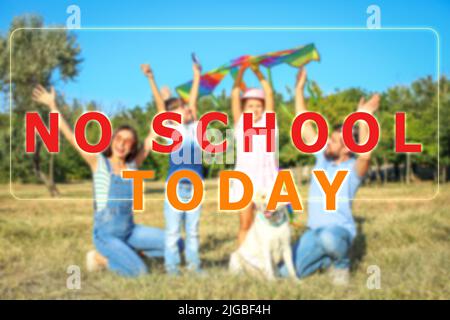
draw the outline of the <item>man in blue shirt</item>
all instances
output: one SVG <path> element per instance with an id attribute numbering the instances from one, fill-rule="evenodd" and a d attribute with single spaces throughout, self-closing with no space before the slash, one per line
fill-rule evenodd
<path id="1" fill-rule="evenodd" d="M 160 92 L 154 79 L 153 73 L 149 65 L 145 64 L 141 66 L 143 72 L 148 79 L 154 98 L 158 113 L 168 111 L 179 113 L 182 117 L 182 124 L 171 124 L 183 137 L 181 148 L 171 153 L 169 157 L 169 167 L 167 180 L 176 172 L 182 170 L 191 170 L 203 178 L 202 153 L 201 148 L 196 139 L 196 129 L 198 124 L 197 117 L 197 100 L 200 81 L 201 66 L 194 62 L 193 69 L 194 77 L 188 103 L 186 105 L 180 98 L 170 98 L 170 93 L 166 92 Z M 188 211 L 181 211 L 172 207 L 166 197 L 164 205 L 165 227 L 165 268 L 167 273 L 173 275 L 179 275 L 181 232 L 182 226 L 184 225 L 186 236 L 185 245 L 184 243 L 186 261 L 188 270 L 197 273 L 202 273 L 199 254 L 199 224 L 201 207 Z M 177 189 L 177 195 L 181 201 L 187 202 L 191 200 L 193 193 L 193 185 L 189 179 L 181 179 L 178 184 Z"/>
<path id="2" fill-rule="evenodd" d="M 325 148 L 315 154 L 316 160 L 314 169 L 323 169 L 331 181 L 338 170 L 348 170 L 348 173 L 336 197 L 337 201 L 337 207 L 335 211 L 327 212 L 325 208 L 323 192 L 317 180 L 312 176 L 308 201 L 308 213 L 307 230 L 294 246 L 293 255 L 297 276 L 301 278 L 309 275 L 316 271 L 330 268 L 334 285 L 344 285 L 348 283 L 350 263 L 349 252 L 356 234 L 356 228 L 352 213 L 352 202 L 364 176 L 367 172 L 370 164 L 370 152 L 356 156 L 344 145 L 340 126 L 336 126 L 333 130 Z M 296 88 L 296 110 L 297 114 L 307 111 L 303 94 L 306 77 L 306 72 L 304 68 L 299 71 Z M 361 98 L 357 112 L 367 112 L 372 114 L 378 109 L 380 97 L 374 94 L 368 101 Z M 354 129 L 354 140 L 361 144 L 367 141 L 369 134 L 368 125 L 361 121 Z M 302 136 L 307 144 L 313 144 L 316 140 L 317 134 L 311 122 L 306 122 L 303 127 Z"/>

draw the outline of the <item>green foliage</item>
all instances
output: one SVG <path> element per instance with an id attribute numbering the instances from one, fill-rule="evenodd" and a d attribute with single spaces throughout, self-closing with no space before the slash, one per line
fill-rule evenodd
<path id="1" fill-rule="evenodd" d="M 43 27 L 43 19 L 37 16 L 23 16 L 14 18 L 8 34 L 4 38 L 0 38 L 0 87 L 5 88 L 11 80 L 13 96 L 14 108 L 15 113 L 21 113 L 31 110 L 39 110 L 40 106 L 36 105 L 31 99 L 31 90 L 35 85 L 40 84 L 47 86 L 58 80 L 67 81 L 72 79 L 79 73 L 77 68 L 81 60 L 79 56 L 81 51 L 74 35 L 69 33 L 65 30 L 48 30 L 34 29 Z M 9 55 L 11 50 L 11 61 L 12 75 L 9 71 L 10 65 Z"/>
<path id="2" fill-rule="evenodd" d="M 394 134 L 395 112 L 405 111 L 407 119 L 407 134 L 408 142 L 418 142 L 422 143 L 423 147 L 422 153 L 413 156 L 415 163 L 436 166 L 438 154 L 438 120 L 437 85 L 430 77 L 415 80 L 409 87 L 403 86 L 398 86 L 391 88 L 384 94 L 381 102 L 380 111 L 377 116 L 381 126 L 382 130 L 380 143 L 374 155 L 379 158 L 386 157 L 389 162 L 397 163 L 403 161 L 405 155 L 395 153 L 394 148 Z M 446 115 L 442 112 L 445 108 L 441 100 L 441 117 Z M 442 78 L 441 83 L 448 85 L 448 79 Z"/>
<path id="3" fill-rule="evenodd" d="M 0 36 L 0 89 L 5 94 L 11 87 L 12 97 L 12 112 L 11 116 L 12 130 L 12 147 L 13 179 L 28 182 L 36 182 L 38 178 L 34 176 L 33 171 L 42 179 L 47 171 L 51 177 L 54 173 L 59 181 L 64 180 L 73 170 L 84 172 L 84 168 L 79 170 L 80 164 L 73 155 L 73 151 L 68 151 L 66 160 L 66 153 L 56 158 L 56 172 L 50 172 L 49 163 L 50 155 L 42 148 L 34 154 L 24 154 L 24 114 L 29 111 L 36 111 L 41 114 L 43 119 L 47 119 L 47 110 L 32 101 L 31 94 L 34 87 L 38 84 L 48 87 L 62 81 L 72 80 L 78 73 L 78 66 L 81 61 L 79 55 L 81 51 L 74 35 L 63 29 L 59 30 L 44 30 L 38 29 L 44 26 L 42 18 L 38 16 L 27 15 L 14 18 L 7 35 Z M 7 144 L 2 144 L 2 169 L 8 159 L 8 170 L 9 168 L 9 152 Z M 0 139 L 9 141 L 9 130 L 6 130 L 2 123 Z M 72 170 L 66 171 L 68 165 Z M 4 178 L 3 173 L 0 179 Z"/>

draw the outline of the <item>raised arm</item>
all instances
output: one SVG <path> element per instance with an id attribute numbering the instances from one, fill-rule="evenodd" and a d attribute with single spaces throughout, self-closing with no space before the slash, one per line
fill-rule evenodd
<path id="1" fill-rule="evenodd" d="M 366 102 L 363 96 L 359 103 L 357 111 L 360 112 L 365 112 L 369 113 L 373 115 L 379 107 L 380 97 L 378 94 L 375 94 Z M 362 177 L 366 174 L 369 168 L 370 164 L 371 155 L 372 151 L 359 155 L 356 161 L 355 168 L 358 175 Z M 358 125 L 359 133 L 359 143 L 364 144 L 368 140 L 369 134 L 369 129 L 366 123 L 360 120 Z"/>
<path id="2" fill-rule="evenodd" d="M 274 110 L 274 96 L 272 87 L 265 77 L 264 76 L 259 67 L 259 65 L 251 65 L 251 68 L 254 73 L 260 82 L 261 85 L 265 94 L 265 110 L 269 112 L 273 112 Z"/>
<path id="3" fill-rule="evenodd" d="M 297 80 L 295 92 L 295 107 L 297 115 L 302 113 L 307 112 L 306 104 L 304 97 L 304 90 L 306 82 L 307 76 L 306 70 L 304 67 L 299 69 L 297 76 Z M 312 144 L 316 141 L 317 137 L 317 133 L 314 128 L 310 121 L 306 121 L 303 127 L 302 136 L 307 144 Z"/>
<path id="4" fill-rule="evenodd" d="M 144 144 L 142 148 L 140 150 L 135 159 L 136 164 L 138 168 L 140 167 L 149 154 L 152 149 L 152 140 L 153 140 L 155 136 L 154 132 L 150 129 L 148 134 L 145 140 L 144 139 Z"/>
<path id="5" fill-rule="evenodd" d="M 79 152 L 83 159 L 87 162 L 93 172 L 96 170 L 97 162 L 97 158 L 96 154 L 87 153 L 80 149 L 76 143 L 74 134 L 60 112 L 57 106 L 56 99 L 56 93 L 53 87 L 48 92 L 43 86 L 39 85 L 32 91 L 32 96 L 33 100 L 37 102 L 47 106 L 51 112 L 55 112 L 59 113 L 59 121 L 60 129 L 63 134 L 72 146 Z"/>
<path id="6" fill-rule="evenodd" d="M 199 92 L 200 81 L 201 75 L 201 67 L 199 64 L 195 63 L 193 65 L 193 81 L 189 97 L 189 100 L 188 105 L 191 110 L 192 113 L 195 120 L 197 119 L 197 103 Z"/>
<path id="7" fill-rule="evenodd" d="M 166 111 L 165 110 L 165 106 L 164 101 L 159 90 L 155 81 L 153 72 L 149 64 L 141 64 L 141 69 L 144 74 L 147 78 L 154 98 L 157 110 L 158 113 Z"/>
<path id="8" fill-rule="evenodd" d="M 240 117 L 242 113 L 241 98 L 241 91 L 243 87 L 243 76 L 247 67 L 246 65 L 241 65 L 235 80 L 231 93 L 231 104 L 233 119 L 235 124 L 238 122 Z"/>

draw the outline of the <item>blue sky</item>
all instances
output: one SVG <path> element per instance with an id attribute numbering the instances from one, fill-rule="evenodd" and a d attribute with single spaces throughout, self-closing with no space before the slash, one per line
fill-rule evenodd
<path id="1" fill-rule="evenodd" d="M 190 79 L 192 73 L 190 55 L 193 51 L 197 53 L 205 70 L 212 69 L 236 57 L 246 54 L 257 54 L 294 47 L 314 42 L 322 57 L 321 63 L 311 63 L 308 67 L 309 77 L 317 82 L 326 93 L 331 92 L 338 88 L 359 87 L 372 91 L 383 90 L 396 84 L 408 84 L 417 78 L 429 75 L 436 77 L 437 60 L 436 55 L 437 38 L 432 31 L 389 31 L 385 30 L 343 31 L 100 31 L 78 30 L 77 34 L 82 51 L 83 62 L 79 76 L 73 82 L 57 84 L 57 89 L 63 91 L 69 99 L 78 98 L 84 101 L 97 100 L 106 112 L 125 106 L 143 105 L 151 99 L 147 83 L 139 71 L 139 63 L 151 63 L 159 85 L 166 84 L 173 88 Z M 66 8 L 73 3 L 81 8 L 81 27 L 140 27 L 163 26 L 318 27 L 365 27 L 367 18 L 366 10 L 369 5 L 376 4 L 381 8 L 381 27 L 432 27 L 439 33 L 441 48 L 441 73 L 449 75 L 450 33 L 450 1 L 339 1 L 210 1 L 87 1 L 83 0 L 61 1 L 26 1 L 0 0 L 0 31 L 5 34 L 13 17 L 27 13 L 36 13 L 42 15 L 47 25 L 64 25 L 67 18 Z M 285 85 L 293 86 L 295 70 L 287 65 L 273 68 L 274 83 L 277 91 L 285 93 Z M 218 89 L 229 89 L 231 82 L 229 78 Z M 248 80 L 250 86 L 256 82 L 250 76 Z"/>

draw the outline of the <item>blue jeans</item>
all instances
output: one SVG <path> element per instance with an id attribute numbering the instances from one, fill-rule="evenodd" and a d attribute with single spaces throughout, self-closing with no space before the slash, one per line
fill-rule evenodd
<path id="1" fill-rule="evenodd" d="M 317 271 L 326 269 L 332 265 L 338 269 L 350 268 L 350 262 L 349 253 L 352 242 L 351 234 L 344 228 L 337 226 L 331 226 L 312 230 L 308 229 L 293 247 L 293 260 L 297 275 L 300 279 Z M 280 274 L 287 277 L 287 270 L 285 266 L 280 267 Z"/>
<path id="2" fill-rule="evenodd" d="M 185 258 L 189 269 L 193 271 L 200 271 L 199 244 L 199 223 L 201 208 L 199 207 L 190 211 L 180 211 L 172 207 L 166 198 L 164 206 L 165 226 L 165 267 L 167 272 L 171 274 L 176 274 L 179 272 L 180 258 L 180 250 L 181 230 L 183 223 L 185 228 L 186 238 L 184 242 Z M 180 182 L 177 188 L 177 193 L 180 201 L 187 202 L 192 198 L 193 187 L 191 183 L 186 183 Z"/>
<path id="3" fill-rule="evenodd" d="M 121 223 L 117 224 L 117 219 L 112 219 L 112 223 L 99 223 L 97 219 L 101 219 L 106 215 L 110 215 L 110 208 L 106 209 L 96 213 L 96 222 L 94 228 L 93 240 L 97 251 L 108 259 L 108 268 L 113 271 L 121 275 L 133 277 L 148 273 L 148 268 L 137 252 L 141 252 L 148 257 L 163 257 L 164 253 L 164 231 L 160 229 L 141 225 L 128 225 L 128 232 L 122 232 L 117 228 Z M 118 212 L 114 214 L 124 214 Z"/>

